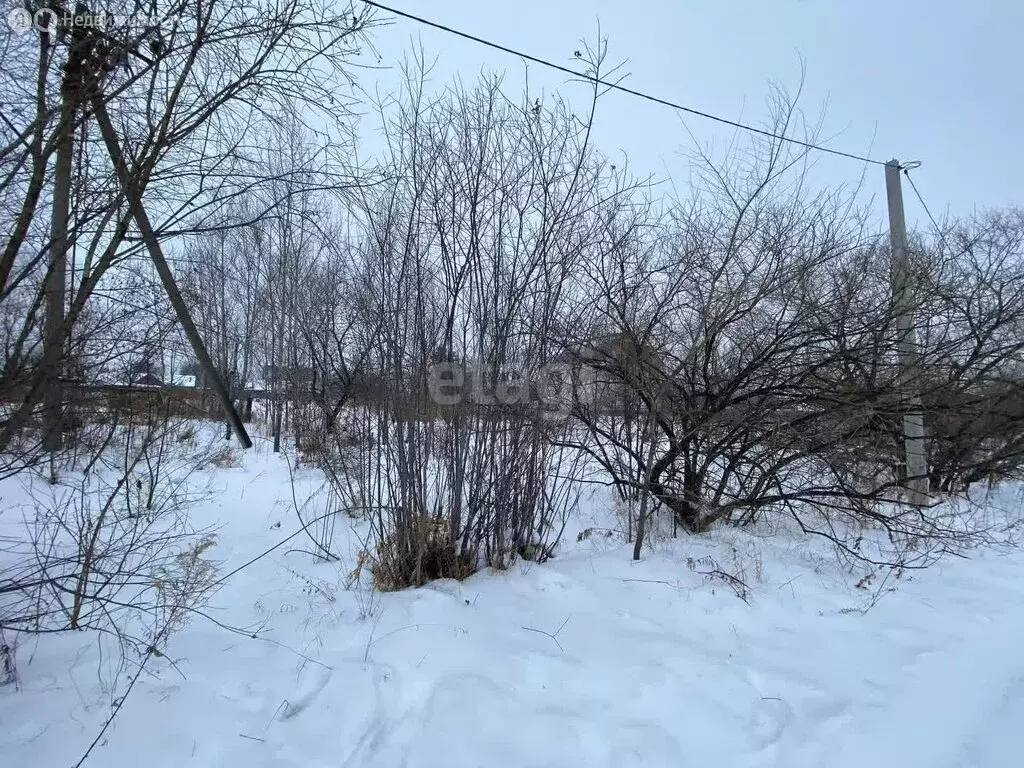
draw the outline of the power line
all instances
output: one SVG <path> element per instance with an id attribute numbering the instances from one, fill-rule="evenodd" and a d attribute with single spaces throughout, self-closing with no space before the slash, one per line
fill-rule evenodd
<path id="1" fill-rule="evenodd" d="M 371 0 L 362 0 L 366 5 L 485 46 L 601 86 L 679 111 L 767 137 L 803 147 L 807 149 L 819 151 L 874 165 L 885 166 L 884 162 L 847 152 L 826 147 L 779 134 L 689 107 L 583 73 L 572 69 L 451 27 Z"/>
<path id="2" fill-rule="evenodd" d="M 915 183 L 909 173 L 909 169 L 918 167 L 918 165 L 906 166 L 902 168 L 905 176 L 908 180 L 917 198 L 939 236 L 941 240 L 945 240 L 945 236 L 941 229 L 924 200 Z"/>
<path id="3" fill-rule="evenodd" d="M 936 248 L 940 253 L 953 231 L 952 229 L 943 230 L 939 225 L 909 174 L 910 170 L 920 167 L 920 162 L 914 161 L 901 167 L 905 176 L 909 182 L 918 200 L 929 219 L 934 229 L 938 240 Z M 968 252 L 970 245 L 968 244 L 951 256 L 956 258 Z"/>

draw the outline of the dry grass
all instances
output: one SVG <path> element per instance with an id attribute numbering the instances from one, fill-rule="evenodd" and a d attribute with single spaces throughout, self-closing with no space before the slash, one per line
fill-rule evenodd
<path id="1" fill-rule="evenodd" d="M 226 445 L 211 454 L 208 460 L 211 465 L 220 469 L 240 467 L 240 459 L 237 450 L 232 446 Z"/>
<path id="2" fill-rule="evenodd" d="M 452 539 L 447 521 L 428 517 L 414 517 L 410 527 L 409 551 L 399 539 L 399 528 L 378 542 L 372 569 L 375 586 L 382 591 L 395 591 L 411 586 L 420 586 L 433 580 L 450 578 L 462 581 L 477 571 L 477 558 L 471 553 L 458 551 L 457 545 Z"/>

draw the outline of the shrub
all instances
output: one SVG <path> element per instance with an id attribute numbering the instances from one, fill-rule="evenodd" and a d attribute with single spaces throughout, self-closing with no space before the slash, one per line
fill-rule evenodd
<path id="1" fill-rule="evenodd" d="M 220 469 L 240 467 L 240 460 L 237 452 L 231 445 L 226 445 L 215 451 L 209 456 L 208 460 L 211 465 Z"/>
<path id="2" fill-rule="evenodd" d="M 445 519 L 420 516 L 414 516 L 409 519 L 409 526 L 392 530 L 377 542 L 375 561 L 372 568 L 375 586 L 383 591 L 397 590 L 409 586 L 420 586 L 430 581 L 449 578 L 460 580 L 467 578 L 477 570 L 477 558 L 472 552 L 460 551 L 452 536 L 449 523 Z"/>

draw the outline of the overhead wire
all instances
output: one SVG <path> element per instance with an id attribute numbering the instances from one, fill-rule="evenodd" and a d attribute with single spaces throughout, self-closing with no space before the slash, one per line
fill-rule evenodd
<path id="1" fill-rule="evenodd" d="M 819 151 L 869 164 L 884 166 L 885 162 L 853 153 L 827 147 L 726 118 L 637 90 L 571 68 L 455 28 L 372 0 L 361 0 L 366 5 L 432 28 L 517 57 L 612 90 L 618 91 L 637 98 L 722 124 L 815 151 Z"/>
<path id="2" fill-rule="evenodd" d="M 909 182 L 914 193 L 929 219 L 941 241 L 946 239 L 940 226 L 930 210 L 909 172 L 913 168 L 919 167 L 920 163 L 900 167 Z"/>

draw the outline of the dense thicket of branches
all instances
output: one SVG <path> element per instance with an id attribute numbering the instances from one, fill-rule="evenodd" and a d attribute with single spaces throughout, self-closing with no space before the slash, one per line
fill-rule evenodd
<path id="1" fill-rule="evenodd" d="M 103 4 L 119 23 L 102 31 L 63 26 L 20 34 L 4 25 L 0 39 L 0 479 L 23 473 L 33 503 L 3 510 L 0 559 L 0 631 L 41 632 L 88 628 L 116 634 L 142 654 L 157 653 L 171 631 L 201 602 L 212 582 L 213 566 L 203 555 L 213 541 L 190 526 L 186 512 L 199 471 L 214 459 L 183 420 L 197 412 L 171 397 L 97 396 L 78 384 L 127 384 L 143 373 L 162 376 L 185 356 L 165 289 L 156 280 L 130 200 L 141 195 L 156 241 L 170 255 L 184 288 L 199 288 L 192 305 L 222 373 L 236 367 L 244 377 L 254 344 L 270 337 L 282 351 L 281 328 L 255 324 L 255 291 L 241 291 L 227 245 L 242 243 L 263 257 L 274 308 L 292 307 L 303 277 L 290 267 L 294 254 L 308 246 L 294 224 L 310 216 L 304 205 L 316 191 L 328 190 L 336 199 L 367 178 L 351 165 L 352 78 L 372 20 L 361 6 L 315 0 L 273 0 L 256 4 L 232 0 L 155 0 L 144 5 L 128 1 Z M 52 7 L 82 12 L 75 3 L 28 2 L 29 11 Z M 110 118 L 119 154 L 101 131 L 103 113 Z M 43 458 L 50 459 L 45 484 L 34 473 Z M 249 318 L 240 332 L 233 329 L 242 316 Z M 214 295 L 215 313 L 204 303 Z"/>
<path id="2" fill-rule="evenodd" d="M 605 379 L 605 398 L 577 387 L 573 414 L 584 429 L 577 445 L 605 469 L 625 496 L 648 494 L 671 511 L 676 526 L 698 533 L 719 522 L 747 524 L 770 512 L 792 515 L 803 529 L 837 539 L 837 516 L 881 524 L 894 538 L 940 548 L 964 536 L 960 521 L 950 520 L 942 507 L 921 510 L 899 491 L 904 477 L 902 415 L 912 395 L 923 398 L 930 449 L 930 479 L 934 491 L 961 490 L 973 482 L 1020 476 L 1020 368 L 1024 304 L 1020 213 L 1013 211 L 955 224 L 935 242 L 918 241 L 909 280 L 910 301 L 920 330 L 914 366 L 900 375 L 890 255 L 881 235 L 868 229 L 846 192 L 811 192 L 803 182 L 804 152 L 782 142 L 766 139 L 738 157 L 707 165 L 690 198 L 657 212 L 635 207 L 607 222 L 610 247 L 594 251 L 564 306 L 559 339 L 576 361 Z M 793 123 L 794 103 L 780 94 L 772 101 L 777 130 Z"/>
<path id="3" fill-rule="evenodd" d="M 97 100 L 109 114 L 125 157 L 133 191 L 142 195 L 157 238 L 173 248 L 200 232 L 220 232 L 254 220 L 268 224 L 295 207 L 310 189 L 344 190 L 356 182 L 350 167 L 350 74 L 371 19 L 346 6 L 312 0 L 276 0 L 256 6 L 234 0 L 172 0 L 148 4 L 146 15 L 160 18 L 155 25 L 138 28 L 139 5 L 130 3 L 103 8 L 124 23 L 101 34 L 80 34 L 68 29 L 19 35 L 4 29 L 0 70 L 3 118 L 0 128 L 0 217 L 6 224 L 0 259 L 0 305 L 5 345 L 0 390 L 6 402 L 17 403 L 0 426 L 0 451 L 31 423 L 46 393 L 75 366 L 79 375 L 95 375 L 109 362 L 99 350 L 111 349 L 100 336 L 90 345 L 89 336 L 107 328 L 107 338 L 122 339 L 118 355 L 130 354 L 130 341 L 166 347 L 162 331 L 138 340 L 140 325 L 152 322 L 125 281 L 146 263 L 145 250 L 133 222 L 126 189 L 118 180 L 95 116 Z M 67 264 L 65 307 L 53 329 L 61 343 L 42 348 L 48 275 L 65 238 L 57 236 L 50 213 L 60 146 L 71 143 L 74 168 L 66 230 Z M 293 136 L 304 121 L 317 121 L 319 142 L 302 157 L 267 156 L 268 136 Z"/>
<path id="4" fill-rule="evenodd" d="M 582 110 L 559 98 L 510 97 L 499 76 L 433 90 L 421 59 L 408 65 L 405 89 L 374 104 L 384 146 L 371 169 L 352 162 L 350 78 L 370 19 L 316 0 L 282 0 L 255 8 L 230 0 L 201 4 L 179 0 L 158 6 L 175 23 L 146 32 L 146 59 L 107 44 L 78 49 L 38 36 L 7 40 L 0 215 L 11 226 L 0 259 L 0 333 L 4 346 L 0 443 L 5 471 L 18 472 L 41 456 L 37 415 L 55 377 L 128 382 L 145 370 L 163 377 L 198 372 L 156 285 L 86 98 L 62 114 L 60 72 L 70 60 L 98 66 L 80 87 L 100 88 L 125 149 L 132 181 L 141 192 L 219 373 L 235 392 L 258 393 L 254 416 L 269 428 L 277 451 L 289 447 L 325 472 L 325 506 L 343 506 L 373 523 L 366 553 L 380 585 L 396 587 L 549 555 L 586 477 L 604 479 L 627 501 L 639 556 L 647 521 L 656 509 L 669 512 L 676 530 L 699 533 L 714 526 L 785 517 L 853 552 L 838 521 L 881 526 L 902 546 L 940 549 L 975 533 L 942 505 L 926 508 L 904 494 L 902 417 L 911 398 L 921 399 L 928 440 L 931 489 L 942 494 L 1019 475 L 1024 444 L 1021 349 L 1024 340 L 1024 217 L 1019 210 L 986 213 L 914 238 L 908 284 L 919 344 L 909 369 L 900 369 L 888 239 L 858 204 L 856 190 L 811 188 L 804 146 L 761 136 L 726 157 L 699 156 L 687 195 L 672 197 L 608 161 L 591 143 L 599 90 Z M 43 355 L 43 324 L 52 238 L 53 160 L 63 136 L 75 142 L 66 321 L 59 360 Z M 770 100 L 770 133 L 794 135 L 802 123 L 795 99 L 777 89 Z M 578 63 L 601 76 L 605 50 L 581 52 Z M 319 556 L 336 555 L 323 528 L 310 536 Z"/>

